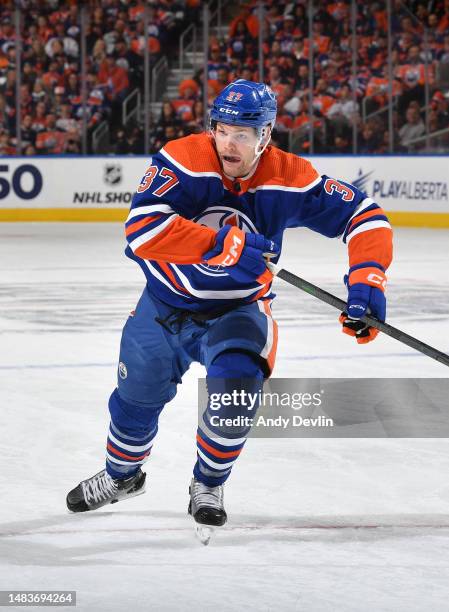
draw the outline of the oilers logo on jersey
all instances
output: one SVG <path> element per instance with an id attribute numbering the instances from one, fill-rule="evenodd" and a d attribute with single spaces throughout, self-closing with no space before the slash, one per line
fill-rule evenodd
<path id="1" fill-rule="evenodd" d="M 259 233 L 254 224 L 249 217 L 242 212 L 227 206 L 211 206 L 201 213 L 192 219 L 197 224 L 214 229 L 216 232 L 226 225 L 235 226 L 247 233 Z M 227 276 L 227 273 L 222 266 L 216 266 L 205 264 L 197 264 L 194 266 L 205 274 L 220 275 Z"/>

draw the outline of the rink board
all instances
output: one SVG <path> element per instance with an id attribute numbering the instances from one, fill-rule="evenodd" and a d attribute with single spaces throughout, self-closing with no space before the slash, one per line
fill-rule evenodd
<path id="1" fill-rule="evenodd" d="M 0 221 L 124 221 L 133 194 L 151 159 L 143 156 L 125 157 L 55 157 L 26 158 L 22 157 L 4 159 L 4 163 L 0 164 Z M 447 177 L 448 156 L 317 156 L 310 159 L 320 173 L 350 182 L 365 192 L 387 210 L 393 225 L 439 227 L 449 227 L 449 181 Z"/>

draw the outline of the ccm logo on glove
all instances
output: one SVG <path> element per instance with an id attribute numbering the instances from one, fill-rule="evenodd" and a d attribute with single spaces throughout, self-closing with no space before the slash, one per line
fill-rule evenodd
<path id="1" fill-rule="evenodd" d="M 246 233 L 234 226 L 225 226 L 217 232 L 214 248 L 203 255 L 203 261 L 208 264 L 226 267 L 226 272 L 237 282 L 245 284 L 257 282 L 264 285 L 269 284 L 272 280 L 273 276 L 266 266 L 266 259 L 278 255 L 279 251 L 278 245 L 261 234 L 251 233 Z"/>
<path id="2" fill-rule="evenodd" d="M 235 226 L 227 226 L 231 228 L 228 230 L 223 242 L 221 252 L 216 256 L 208 260 L 208 264 L 213 265 L 231 266 L 237 262 L 243 249 L 245 242 L 245 232 Z"/>

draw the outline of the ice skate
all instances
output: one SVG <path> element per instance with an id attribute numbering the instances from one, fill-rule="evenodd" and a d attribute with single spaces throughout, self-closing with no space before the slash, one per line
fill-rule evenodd
<path id="1" fill-rule="evenodd" d="M 82 512 L 94 510 L 108 504 L 115 503 L 122 500 L 145 493 L 145 484 L 146 474 L 139 469 L 135 475 L 125 479 L 113 479 L 104 469 L 90 478 L 83 481 L 68 493 L 66 500 L 68 509 L 72 512 Z"/>
<path id="2" fill-rule="evenodd" d="M 189 489 L 190 499 L 188 511 L 195 520 L 195 532 L 200 540 L 204 545 L 208 544 L 214 531 L 214 527 L 223 526 L 227 520 L 227 516 L 224 509 L 223 486 L 210 487 L 193 478 Z"/>

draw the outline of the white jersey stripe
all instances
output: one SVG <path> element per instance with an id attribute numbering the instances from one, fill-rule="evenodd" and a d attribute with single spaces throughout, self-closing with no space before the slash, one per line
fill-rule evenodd
<path id="1" fill-rule="evenodd" d="M 135 252 L 136 249 L 149 241 L 160 233 L 164 231 L 168 225 L 172 223 L 179 215 L 172 215 L 166 219 L 163 223 L 139 236 L 129 243 L 130 248 Z"/>
<path id="2" fill-rule="evenodd" d="M 169 288 L 172 292 L 185 298 L 188 297 L 184 294 L 175 289 L 176 288 L 157 271 L 151 263 L 147 260 L 143 260 L 148 268 L 151 274 L 158 280 L 163 284 Z"/>
<path id="3" fill-rule="evenodd" d="M 261 286 L 249 289 L 235 290 L 219 290 L 215 291 L 205 290 L 197 290 L 191 285 L 188 279 L 179 269 L 175 264 L 171 264 L 171 266 L 178 276 L 182 283 L 190 294 L 196 297 L 207 299 L 235 299 L 248 297 L 248 296 L 259 291 Z"/>
<path id="4" fill-rule="evenodd" d="M 344 236 L 352 220 L 359 214 L 364 210 L 371 206 L 372 205 L 377 203 L 375 201 L 370 198 L 365 198 L 365 199 L 361 201 L 354 212 L 349 219 L 347 223 L 343 232 L 342 236 Z"/>
<path id="5" fill-rule="evenodd" d="M 170 214 L 176 212 L 169 205 L 163 204 L 156 204 L 152 205 L 138 207 L 130 210 L 126 223 L 132 219 L 139 216 L 143 215 L 152 214 L 157 212 L 162 213 L 166 213 Z"/>
<path id="6" fill-rule="evenodd" d="M 375 220 L 377 221 L 372 221 L 364 223 L 349 233 L 346 239 L 346 244 L 349 244 L 350 240 L 357 235 L 363 232 L 383 227 L 390 228 L 391 230 L 391 225 L 387 221 L 379 220 Z"/>

